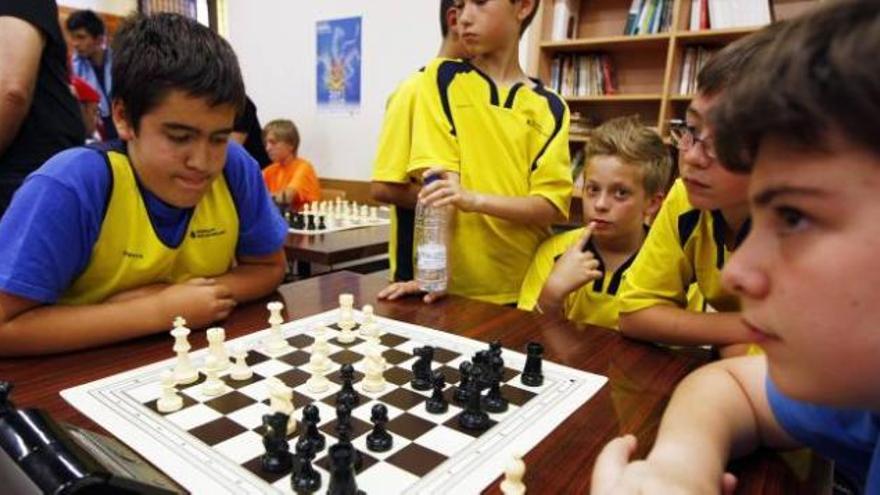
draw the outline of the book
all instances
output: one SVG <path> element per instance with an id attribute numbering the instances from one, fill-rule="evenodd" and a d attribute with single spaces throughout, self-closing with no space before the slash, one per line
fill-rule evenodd
<path id="1" fill-rule="evenodd" d="M 554 41 L 561 41 L 577 37 L 577 31 L 579 8 L 579 0 L 555 0 L 553 8 L 553 16 L 551 32 L 551 39 Z"/>
<path id="2" fill-rule="evenodd" d="M 630 8 L 628 12 L 627 19 L 624 31 L 624 35 L 632 35 L 636 34 L 636 28 L 641 10 L 645 0 L 633 0 Z"/>

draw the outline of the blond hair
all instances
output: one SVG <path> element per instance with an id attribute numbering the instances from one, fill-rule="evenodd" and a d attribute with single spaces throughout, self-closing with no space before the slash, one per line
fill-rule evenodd
<path id="1" fill-rule="evenodd" d="M 277 119 L 271 121 L 264 126 L 263 133 L 264 141 L 270 132 L 274 135 L 276 139 L 286 142 L 291 145 L 295 154 L 297 153 L 300 142 L 300 138 L 298 130 L 294 123 L 288 119 Z"/>
<path id="2" fill-rule="evenodd" d="M 587 163 L 593 157 L 598 155 L 615 156 L 625 163 L 639 167 L 643 173 L 643 185 L 648 197 L 664 191 L 669 183 L 672 169 L 672 159 L 668 148 L 656 131 L 642 124 L 638 116 L 633 115 L 611 119 L 594 129 L 585 148 Z M 583 169 L 585 174 L 588 166 Z"/>

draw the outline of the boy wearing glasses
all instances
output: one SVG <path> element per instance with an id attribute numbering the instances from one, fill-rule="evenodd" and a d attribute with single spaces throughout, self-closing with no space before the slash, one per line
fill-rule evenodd
<path id="1" fill-rule="evenodd" d="M 748 174 L 730 172 L 719 163 L 712 140 L 713 130 L 707 119 L 708 112 L 720 101 L 726 88 L 740 76 L 749 60 L 770 43 L 777 28 L 769 28 L 733 43 L 719 52 L 707 63 L 698 76 L 698 92 L 687 109 L 686 122 L 673 122 L 672 136 L 680 154 L 680 178 L 673 185 L 639 253 L 624 279 L 620 294 L 620 330 L 629 337 L 672 345 L 715 345 L 721 347 L 722 355 L 737 355 L 748 351 L 748 346 L 738 345 L 749 340 L 749 331 L 741 321 L 737 297 L 721 287 L 721 271 L 730 255 L 750 230 L 747 197 Z M 716 311 L 706 313 L 687 310 L 688 288 L 695 282 L 706 303 Z"/>

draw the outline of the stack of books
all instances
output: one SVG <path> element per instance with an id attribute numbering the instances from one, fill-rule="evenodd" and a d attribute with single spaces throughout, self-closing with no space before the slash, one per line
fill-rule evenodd
<path id="1" fill-rule="evenodd" d="M 617 86 L 610 56 L 602 53 L 594 53 L 592 54 L 559 54 L 554 57 L 551 67 L 550 83 L 552 88 L 561 95 L 567 97 L 611 95 L 617 93 Z"/>
<path id="2" fill-rule="evenodd" d="M 683 63 L 681 69 L 679 81 L 679 94 L 684 95 L 689 95 L 697 91 L 696 82 L 697 76 L 706 62 L 718 49 L 700 46 L 691 46 L 686 49 Z"/>
<path id="3" fill-rule="evenodd" d="M 689 24 L 689 29 L 693 31 L 699 30 L 762 26 L 771 23 L 772 19 L 769 0 L 690 0 L 691 4 Z"/>
<path id="4" fill-rule="evenodd" d="M 625 35 L 655 34 L 669 31 L 673 15 L 673 0 L 633 0 L 628 15 L 624 31 Z"/>

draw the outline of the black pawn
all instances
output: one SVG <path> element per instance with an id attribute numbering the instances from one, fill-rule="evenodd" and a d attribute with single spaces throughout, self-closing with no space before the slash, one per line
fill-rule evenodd
<path id="1" fill-rule="evenodd" d="M 393 439 L 391 435 L 385 430 L 385 425 L 388 421 L 387 408 L 384 404 L 375 404 L 371 411 L 371 420 L 374 425 L 372 432 L 367 436 L 366 443 L 369 450 L 375 452 L 383 452 L 387 451 L 392 447 Z"/>
<path id="2" fill-rule="evenodd" d="M 9 398 L 12 392 L 14 385 L 10 382 L 4 381 L 0 381 L 0 415 L 4 415 L 11 412 L 16 408 L 12 402 Z"/>
<path id="3" fill-rule="evenodd" d="M 431 397 L 426 400 L 426 408 L 429 413 L 436 414 L 441 414 L 447 412 L 448 408 L 448 405 L 443 394 L 443 390 L 445 386 L 445 376 L 438 370 L 433 373 L 433 393 Z"/>
<path id="4" fill-rule="evenodd" d="M 314 404 L 308 404 L 303 410 L 303 423 L 305 432 L 304 437 L 313 444 L 315 453 L 324 449 L 325 445 L 325 436 L 318 430 L 317 425 L 320 421 L 319 409 Z"/>
<path id="5" fill-rule="evenodd" d="M 459 416 L 459 424 L 464 428 L 472 430 L 481 431 L 487 429 L 490 423 L 488 415 L 481 407 L 481 383 L 483 380 L 479 377 L 484 372 L 481 366 L 473 366 L 469 371 L 470 378 L 468 384 L 468 398 L 466 408 Z"/>
<path id="6" fill-rule="evenodd" d="M 433 360 L 434 348 L 429 346 L 415 348 L 413 352 L 418 358 L 412 366 L 413 376 L 411 383 L 412 387 L 417 390 L 428 390 L 432 388 L 432 370 L 431 365 Z"/>
<path id="7" fill-rule="evenodd" d="M 292 228 L 299 230 L 304 230 L 305 226 L 303 214 L 298 212 L 293 215 Z"/>
<path id="8" fill-rule="evenodd" d="M 318 230 L 326 230 L 327 228 L 325 221 L 325 215 L 321 215 L 317 218 L 319 218 L 318 227 L 317 225 Z"/>
<path id="9" fill-rule="evenodd" d="M 470 379 L 470 371 L 472 364 L 466 360 L 459 364 L 460 381 L 453 395 L 453 400 L 459 404 L 465 404 L 468 399 L 468 386 Z"/>
<path id="10" fill-rule="evenodd" d="M 312 214 L 308 214 L 310 215 L 307 215 L 307 224 L 306 229 L 309 230 L 316 230 L 315 217 L 316 216 Z"/>
<path id="11" fill-rule="evenodd" d="M 262 467 L 265 471 L 273 473 L 282 473 L 291 469 L 292 463 L 292 456 L 289 450 L 289 446 L 287 438 L 287 426 L 289 419 L 289 415 L 278 412 L 271 414 L 267 414 L 263 416 L 263 426 L 265 430 L 263 437 L 263 444 L 266 451 L 261 458 Z"/>
<path id="12" fill-rule="evenodd" d="M 340 443 L 329 447 L 329 453 L 331 464 L 331 474 L 327 494 L 330 495 L 364 495 L 364 492 L 358 490 L 355 477 L 355 457 L 356 451 L 351 444 Z"/>
<path id="13" fill-rule="evenodd" d="M 499 354 L 490 353 L 490 370 L 489 374 L 491 383 L 488 394 L 485 399 L 485 409 L 490 412 L 495 413 L 505 412 L 508 408 L 508 401 L 503 396 L 501 391 L 500 382 L 503 375 L 503 361 Z"/>
<path id="14" fill-rule="evenodd" d="M 351 411 L 350 407 L 343 403 L 338 403 L 336 410 L 337 415 L 336 430 L 338 441 L 345 443 L 350 442 L 352 426 L 351 421 Z"/>
<path id="15" fill-rule="evenodd" d="M 530 342 L 527 346 L 527 358 L 523 372 L 520 378 L 522 383 L 528 386 L 535 387 L 542 386 L 544 377 L 542 373 L 542 356 L 544 349 L 540 343 L 534 342 Z"/>
<path id="16" fill-rule="evenodd" d="M 321 487 L 321 474 L 314 469 L 311 463 L 315 456 L 315 445 L 304 436 L 296 445 L 297 466 L 292 475 L 291 480 L 291 486 L 296 494 L 310 494 L 315 492 Z"/>
<path id="17" fill-rule="evenodd" d="M 341 377 L 343 381 L 342 388 L 337 394 L 337 404 L 346 404 L 350 409 L 356 407 L 360 401 L 360 397 L 354 389 L 352 384 L 354 377 L 354 367 L 350 364 L 344 364 L 341 369 Z"/>

